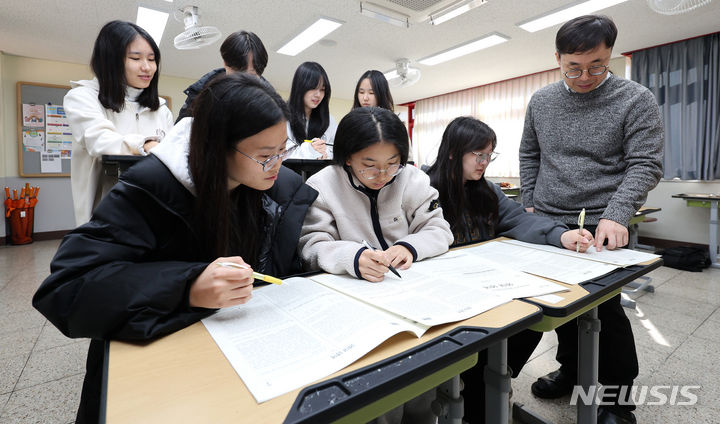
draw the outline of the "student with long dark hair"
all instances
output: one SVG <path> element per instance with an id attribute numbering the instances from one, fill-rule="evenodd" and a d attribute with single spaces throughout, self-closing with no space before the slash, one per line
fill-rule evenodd
<path id="1" fill-rule="evenodd" d="M 52 273 L 42 284 L 33 298 L 33 306 L 42 312 L 65 336 L 91 338 L 78 422 L 98 422 L 102 357 L 105 340 L 148 340 L 177 331 L 211 315 L 217 309 L 245 303 L 252 296 L 253 270 L 281 277 L 301 271 L 297 247 L 301 226 L 307 209 L 317 195 L 297 174 L 281 166 L 282 159 L 287 155 L 286 105 L 270 86 L 251 75 L 237 74 L 216 79 L 197 96 L 195 117 L 182 120 L 153 151 L 153 155 L 122 174 L 120 180 L 98 206 L 90 222 L 77 228 L 65 237 L 51 264 Z M 218 266 L 221 261 L 248 265 L 246 270 Z"/>
<path id="2" fill-rule="evenodd" d="M 360 78 L 356 86 L 353 104 L 353 108 L 364 107 L 378 107 L 394 111 L 394 103 L 387 80 L 382 72 L 375 70 L 367 70 Z"/>
<path id="3" fill-rule="evenodd" d="M 80 225 L 88 221 L 94 208 L 112 186 L 102 183 L 101 161 L 102 155 L 144 155 L 158 143 L 173 124 L 172 115 L 165 102 L 158 94 L 158 85 L 160 62 L 160 51 L 150 35 L 142 28 L 132 23 L 123 21 L 111 21 L 102 28 L 95 42 L 91 62 L 94 80 L 71 81 L 72 88 L 65 97 L 63 105 L 74 137 L 71 161 L 71 180 L 76 224 Z"/>
<path id="4" fill-rule="evenodd" d="M 332 148 L 325 143 L 333 144 L 337 128 L 337 124 L 329 112 L 329 103 L 331 95 L 331 87 L 327 74 L 321 65 L 315 62 L 304 62 L 297 69 L 293 78 L 288 104 L 290 111 L 291 117 L 288 123 L 288 133 L 290 140 L 299 148 L 289 157 L 301 159 L 327 159 L 332 157 Z"/>
<path id="5" fill-rule="evenodd" d="M 428 171 L 431 183 L 438 191 L 445 218 L 450 224 L 454 237 L 453 245 L 485 241 L 496 237 L 503 236 L 538 244 L 550 244 L 576 251 L 576 243 L 580 243 L 580 250 L 585 252 L 592 242 L 592 234 L 585 230 L 582 235 L 561 223 L 539 215 L 526 212 L 520 204 L 506 197 L 498 186 L 486 180 L 485 171 L 496 155 L 497 138 L 493 130 L 480 120 L 470 117 L 457 117 L 445 129 L 435 162 Z M 465 421 L 472 423 L 484 422 L 484 389 L 483 370 L 487 360 L 484 350 L 477 365 L 462 374 L 464 385 L 463 396 L 465 400 Z M 542 333 L 527 330 L 509 339 L 508 350 L 508 364 L 515 378 L 541 339 Z"/>

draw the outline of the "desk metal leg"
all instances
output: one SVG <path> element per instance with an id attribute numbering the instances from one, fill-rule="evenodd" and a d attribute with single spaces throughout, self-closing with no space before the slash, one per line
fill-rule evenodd
<path id="1" fill-rule="evenodd" d="M 509 395 L 511 384 L 511 378 L 507 368 L 507 339 L 504 339 L 487 348 L 488 358 L 488 363 L 485 368 L 484 373 L 484 378 L 486 386 L 485 413 L 486 423 L 491 424 L 504 424 L 508 423 L 509 415 Z"/>
<path id="2" fill-rule="evenodd" d="M 709 234 L 709 248 L 710 252 L 711 266 L 715 268 L 720 268 L 720 264 L 717 260 L 718 236 L 718 200 L 710 200 L 710 211 Z"/>
<path id="3" fill-rule="evenodd" d="M 598 384 L 599 346 L 600 321 L 598 318 L 598 312 L 596 307 L 578 317 L 578 383 L 586 394 L 591 386 L 594 390 L 590 393 L 594 394 Z M 590 405 L 585 405 L 582 401 L 582 397 L 578 397 L 577 412 L 577 422 L 580 424 L 596 424 L 597 420 L 597 404 L 593 395 L 592 401 Z"/>
<path id="4" fill-rule="evenodd" d="M 460 375 L 456 376 L 437 387 L 437 399 L 433 403 L 433 411 L 438 417 L 438 424 L 462 424 L 462 419 L 464 411 L 464 404 L 463 397 L 460 395 L 461 387 Z"/>

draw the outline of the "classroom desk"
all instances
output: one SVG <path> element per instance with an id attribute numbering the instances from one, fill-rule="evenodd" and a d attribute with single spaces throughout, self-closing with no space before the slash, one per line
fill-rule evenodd
<path id="1" fill-rule="evenodd" d="M 551 331 L 574 318 L 578 318 L 578 384 L 586 390 L 591 386 L 598 386 L 599 335 L 601 322 L 598 318 L 597 306 L 620 293 L 624 285 L 661 266 L 663 260 L 657 259 L 646 263 L 618 269 L 606 275 L 575 285 L 560 284 L 567 286 L 570 291 L 553 294 L 563 299 L 553 303 L 535 298 L 524 299 L 524 301 L 540 306 L 543 310 L 543 320 L 529 328 L 538 331 Z M 580 399 L 577 406 L 577 424 L 594 424 L 597 420 L 597 404 L 584 405 Z M 526 423 L 542 423 L 546 421 L 516 403 L 513 407 L 513 419 Z"/>
<path id="2" fill-rule="evenodd" d="M 332 164 L 332 160 L 314 159 L 284 159 L 283 165 L 291 169 L 303 177 L 304 182 L 311 176 L 327 166 Z"/>
<path id="3" fill-rule="evenodd" d="M 110 178 L 115 178 L 115 180 L 125 171 L 131 166 L 148 156 L 122 155 L 102 155 L 102 165 L 103 175 Z"/>
<path id="4" fill-rule="evenodd" d="M 680 198 L 686 201 L 688 207 L 701 207 L 710 209 L 709 228 L 709 250 L 711 262 L 711 266 L 715 268 L 720 268 L 720 264 L 718 260 L 718 202 L 720 199 L 720 194 L 707 193 L 701 194 L 682 194 L 671 195 L 674 198 Z"/>
<path id="5" fill-rule="evenodd" d="M 629 239 L 627 248 L 631 249 L 635 249 L 637 247 L 646 247 L 651 249 L 651 246 L 640 246 L 638 243 L 639 231 L 638 224 L 644 221 L 648 215 L 662 210 L 661 208 L 653 207 L 649 207 L 643 206 L 637 211 L 633 217 L 629 222 L 628 226 L 629 232 Z"/>
<path id="6" fill-rule="evenodd" d="M 201 323 L 197 323 L 178 332 L 150 342 L 142 343 L 108 342 L 107 349 L 106 375 L 103 381 L 103 397 L 106 401 L 105 419 L 111 423 L 160 422 L 247 422 L 251 423 L 352 422 L 367 421 L 457 375 L 477 362 L 477 352 L 489 347 L 490 368 L 505 370 L 506 338 L 541 320 L 540 307 L 516 300 L 466 320 L 433 327 L 419 339 L 410 334 L 399 334 L 389 339 L 348 367 L 305 389 L 299 389 L 263 403 L 257 403 Z M 495 393 L 489 389 L 488 401 L 496 401 L 494 410 L 500 415 L 488 422 L 507 422 L 508 393 Z"/>

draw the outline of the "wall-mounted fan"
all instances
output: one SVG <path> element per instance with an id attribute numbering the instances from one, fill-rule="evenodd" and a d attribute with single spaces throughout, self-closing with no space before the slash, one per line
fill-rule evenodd
<path id="1" fill-rule="evenodd" d="M 666 15 L 673 15 L 685 13 L 710 3 L 713 0 L 648 0 L 649 7 L 655 12 Z"/>
<path id="2" fill-rule="evenodd" d="M 396 88 L 411 86 L 419 81 L 421 77 L 421 71 L 418 69 L 410 66 L 408 59 L 403 58 L 396 61 L 396 70 L 384 74 L 390 86 Z"/>
<path id="3" fill-rule="evenodd" d="M 219 29 L 213 26 L 200 26 L 198 7 L 194 6 L 186 6 L 176 11 L 175 16 L 176 20 L 183 22 L 186 30 L 174 38 L 174 46 L 178 49 L 195 49 L 209 45 L 218 40 L 221 36 Z"/>

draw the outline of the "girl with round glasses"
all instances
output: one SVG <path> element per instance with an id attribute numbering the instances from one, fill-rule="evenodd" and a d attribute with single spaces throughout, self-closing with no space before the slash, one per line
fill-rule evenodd
<path id="1" fill-rule="evenodd" d="M 151 156 L 123 173 L 120 180 L 98 206 L 90 222 L 76 229 L 66 236 L 52 262 L 52 273 L 42 284 L 33 298 L 33 305 L 67 336 L 91 338 L 87 369 L 77 422 L 98 422 L 105 340 L 148 340 L 180 330 L 214 313 L 217 309 L 246 303 L 252 295 L 253 270 L 281 277 L 302 271 L 296 247 L 306 210 L 318 194 L 275 158 L 285 154 L 287 106 L 268 84 L 249 74 L 232 74 L 212 81 L 195 99 L 194 117 L 181 120 L 153 150 Z M 219 266 L 217 262 L 232 262 L 248 268 L 242 269 Z"/>
<path id="2" fill-rule="evenodd" d="M 413 166 L 406 166 L 409 148 L 407 131 L 400 119 L 387 109 L 364 107 L 354 109 L 341 120 L 336 136 L 333 163 L 308 179 L 307 183 L 320 193 L 309 210 L 304 223 L 300 240 L 301 257 L 311 268 L 337 274 L 346 273 L 373 282 L 381 282 L 392 266 L 400 270 L 406 269 L 416 261 L 446 252 L 453 237 L 438 205 L 438 193 L 430 184 L 426 175 Z M 368 249 L 363 243 L 364 239 L 374 249 Z"/>
<path id="3" fill-rule="evenodd" d="M 444 130 L 436 161 L 428 171 L 431 183 L 438 191 L 445 218 L 449 222 L 454 238 L 453 245 L 481 242 L 501 236 L 538 244 L 550 244 L 576 251 L 576 243 L 580 243 L 580 251 L 586 251 L 592 241 L 592 234 L 584 229 L 582 235 L 561 223 L 542 216 L 526 212 L 520 204 L 506 197 L 499 186 L 486 180 L 485 175 L 487 167 L 496 157 L 497 140 L 494 131 L 480 120 L 470 117 L 457 117 Z M 461 375 L 464 383 L 463 398 L 475 400 L 465 403 L 464 419 L 468 422 L 484 422 L 484 393 L 483 368 L 487 359 L 484 350 L 478 364 Z M 516 377 L 540 340 L 541 333 L 526 330 L 508 340 L 508 364 Z"/>

